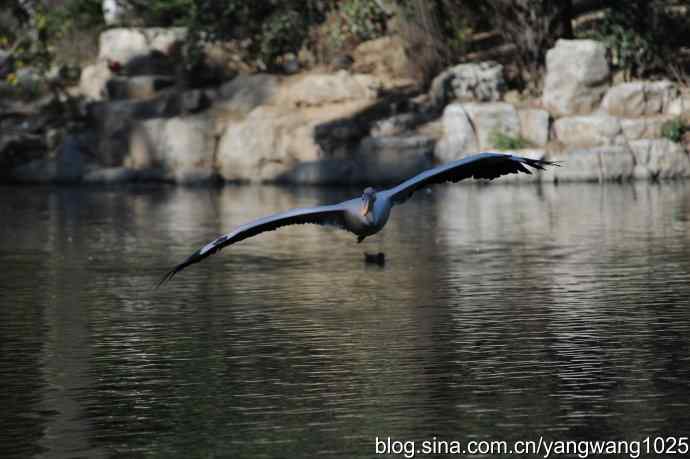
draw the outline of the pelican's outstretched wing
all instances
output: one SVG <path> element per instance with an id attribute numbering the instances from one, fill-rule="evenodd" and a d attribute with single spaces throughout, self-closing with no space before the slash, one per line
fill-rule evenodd
<path id="1" fill-rule="evenodd" d="M 158 286 L 171 279 L 174 275 L 188 266 L 199 262 L 225 247 L 267 231 L 271 231 L 287 225 L 300 224 L 315 224 L 336 226 L 347 230 L 345 213 L 348 211 L 344 203 L 310 208 L 300 208 L 267 216 L 253 221 L 239 227 L 231 233 L 220 236 L 195 252 L 183 262 L 176 266 L 167 273 L 159 283 Z"/>
<path id="2" fill-rule="evenodd" d="M 491 153 L 482 153 L 475 155 L 469 156 L 456 161 L 446 163 L 432 169 L 423 172 L 390 189 L 384 191 L 392 200 L 396 204 L 403 203 L 416 191 L 434 184 L 449 182 L 456 182 L 468 178 L 487 179 L 491 180 L 503 175 L 523 172 L 531 175 L 531 171 L 524 165 L 541 170 L 546 166 L 559 164 L 553 162 L 526 158 L 507 154 Z"/>

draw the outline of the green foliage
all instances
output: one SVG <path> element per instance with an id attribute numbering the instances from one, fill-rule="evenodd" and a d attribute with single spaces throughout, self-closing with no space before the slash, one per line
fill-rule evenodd
<path id="1" fill-rule="evenodd" d="M 662 125 L 661 132 L 662 137 L 666 138 L 674 142 L 679 142 L 682 140 L 684 133 L 688 131 L 688 126 L 682 118 L 678 117 L 671 120 L 667 121 Z"/>
<path id="2" fill-rule="evenodd" d="M 529 141 L 520 136 L 513 136 L 504 133 L 498 130 L 493 130 L 490 135 L 490 142 L 494 145 L 496 149 L 503 150 L 517 150 L 521 149 L 528 148 L 530 145 Z"/>
<path id="3" fill-rule="evenodd" d="M 270 0 L 251 2 L 240 0 L 230 0 L 223 2 L 207 0 L 176 0 L 192 2 L 189 13 L 181 23 L 189 28 L 192 42 L 203 40 L 238 40 L 242 42 L 246 60 L 257 60 L 269 66 L 280 56 L 288 52 L 296 52 L 307 38 L 310 26 L 318 23 L 323 20 L 326 9 L 332 0 Z M 149 3 L 165 2 L 163 0 L 155 0 Z"/>
<path id="4" fill-rule="evenodd" d="M 361 40 L 369 40 L 381 36 L 385 31 L 385 25 L 386 15 L 377 2 L 370 0 L 346 0 L 338 4 L 344 24 L 348 29 L 350 34 Z"/>
<path id="5" fill-rule="evenodd" d="M 386 14 L 375 0 L 348 0 L 338 1 L 330 0 L 327 5 L 325 20 L 316 29 L 310 38 L 311 44 L 317 50 L 317 54 L 325 61 L 330 62 L 333 58 L 349 51 L 357 44 L 364 40 L 376 38 L 383 35 L 386 30 Z"/>
<path id="6" fill-rule="evenodd" d="M 611 51 L 614 64 L 623 71 L 625 78 L 644 77 L 655 71 L 678 71 L 675 66 L 678 61 L 678 49 L 689 44 L 688 36 L 690 32 L 686 9 L 672 8 L 669 1 L 659 0 L 611 0 L 602 21 L 592 30 L 583 35 L 605 42 Z M 683 3 L 690 7 L 688 0 L 681 0 L 676 7 Z"/>

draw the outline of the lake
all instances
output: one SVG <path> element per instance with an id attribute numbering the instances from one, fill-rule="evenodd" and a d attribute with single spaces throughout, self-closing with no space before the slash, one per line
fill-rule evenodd
<path id="1" fill-rule="evenodd" d="M 376 457 L 377 439 L 403 442 L 439 439 L 462 442 L 489 440 L 638 440 L 685 436 L 690 432 L 690 181 L 659 184 L 451 185 L 420 193 L 393 212 L 385 230 L 359 245 L 351 233 L 310 225 L 294 226 L 247 240 L 183 271 L 161 289 L 152 289 L 165 272 L 210 240 L 253 218 L 290 208 L 344 200 L 362 190 L 236 186 L 193 188 L 142 185 L 119 188 L 0 187 L 0 407 L 0 455 L 4 458 L 237 457 Z M 364 263 L 363 252 L 386 254 L 385 267 Z"/>

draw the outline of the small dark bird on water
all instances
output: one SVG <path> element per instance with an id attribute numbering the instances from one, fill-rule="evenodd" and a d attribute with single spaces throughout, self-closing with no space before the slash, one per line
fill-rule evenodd
<path id="1" fill-rule="evenodd" d="M 223 235 L 208 243 L 167 273 L 158 285 L 172 279 L 174 275 L 189 266 L 199 262 L 225 247 L 267 231 L 272 231 L 284 226 L 296 224 L 314 224 L 335 226 L 356 234 L 358 243 L 381 230 L 387 222 L 393 206 L 404 202 L 417 190 L 445 182 L 457 182 L 467 178 L 484 179 L 491 180 L 506 174 L 524 173 L 531 174 L 529 167 L 541 170 L 546 166 L 558 166 L 555 162 L 497 153 L 481 153 L 437 166 L 413 177 L 392 188 L 376 191 L 370 187 L 365 189 L 363 195 L 337 204 L 308 208 L 299 208 L 261 218 L 241 226 L 230 233 Z"/>
<path id="2" fill-rule="evenodd" d="M 365 263 L 370 264 L 374 264 L 380 266 L 384 266 L 385 264 L 385 255 L 383 252 L 379 252 L 375 254 L 365 253 L 364 252 L 364 257 Z"/>

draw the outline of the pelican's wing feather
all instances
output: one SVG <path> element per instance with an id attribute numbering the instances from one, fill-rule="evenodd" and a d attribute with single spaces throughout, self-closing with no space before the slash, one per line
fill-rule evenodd
<path id="1" fill-rule="evenodd" d="M 554 162 L 527 158 L 508 154 L 492 153 L 487 152 L 470 156 L 451 162 L 443 164 L 419 174 L 390 189 L 384 191 L 392 200 L 396 204 L 403 203 L 416 191 L 434 184 L 438 184 L 446 182 L 457 182 L 467 178 L 484 179 L 492 180 L 503 175 L 523 172 L 531 175 L 531 171 L 524 165 L 537 169 L 543 170 L 544 166 L 559 165 Z"/>
<path id="2" fill-rule="evenodd" d="M 171 279 L 174 275 L 188 266 L 199 262 L 223 248 L 264 232 L 275 230 L 284 226 L 298 224 L 316 224 L 334 226 L 347 230 L 346 217 L 347 208 L 344 202 L 340 204 L 308 208 L 299 208 L 261 218 L 240 226 L 232 232 L 218 237 L 195 252 L 191 256 L 168 272 L 159 283 L 158 286 Z"/>

